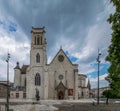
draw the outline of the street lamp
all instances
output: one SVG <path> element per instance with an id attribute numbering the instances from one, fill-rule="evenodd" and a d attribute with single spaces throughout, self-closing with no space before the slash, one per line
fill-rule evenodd
<path id="1" fill-rule="evenodd" d="M 7 101 L 6 99 L 7 104 L 6 105 L 7 111 L 9 111 L 9 64 L 10 54 L 8 52 L 6 63 L 7 61 Z"/>
<path id="2" fill-rule="evenodd" d="M 101 53 L 99 52 L 99 48 L 98 50 L 98 55 L 97 59 L 98 65 L 98 86 L 97 99 L 97 104 L 99 104 L 99 68 L 100 64 L 101 60 L 100 62 L 100 57 Z"/>

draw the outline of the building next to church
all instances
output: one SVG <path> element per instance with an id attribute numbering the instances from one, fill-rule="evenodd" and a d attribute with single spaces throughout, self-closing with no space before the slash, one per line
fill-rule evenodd
<path id="1" fill-rule="evenodd" d="M 7 96 L 7 81 L 0 81 L 0 98 L 6 98 Z"/>
<path id="2" fill-rule="evenodd" d="M 14 88 L 11 89 L 10 96 L 12 98 L 19 98 L 34 99 L 32 100 L 37 99 L 45 100 L 50 99 L 55 100 L 66 99 L 73 99 L 88 98 L 90 97 L 90 93 L 91 87 L 90 89 L 90 85 L 89 81 L 87 86 L 86 83 L 86 76 L 83 74 L 79 74 L 78 71 L 78 64 L 73 64 L 70 60 L 65 53 L 62 48 L 61 48 L 53 59 L 49 64 L 47 64 L 46 45 L 47 44 L 45 35 L 45 31 L 44 27 L 40 28 L 34 28 L 33 26 L 31 32 L 32 36 L 32 40 L 30 52 L 30 64 L 28 65 L 24 65 L 21 67 L 19 66 L 19 62 L 17 62 L 16 66 L 14 69 Z"/>
<path id="3" fill-rule="evenodd" d="M 107 87 L 100 87 L 99 90 L 99 97 L 104 97 L 103 93 L 105 90 L 109 90 L 110 88 L 110 86 L 105 86 Z M 97 98 L 98 94 L 98 88 L 93 88 L 92 90 L 91 88 L 92 98 Z"/>

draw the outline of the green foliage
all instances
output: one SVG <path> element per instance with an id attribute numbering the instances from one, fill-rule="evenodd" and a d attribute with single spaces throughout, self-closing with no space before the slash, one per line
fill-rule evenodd
<path id="1" fill-rule="evenodd" d="M 112 91 L 112 95 L 113 94 L 115 95 L 113 96 L 120 97 L 120 0 L 111 0 L 111 1 L 115 7 L 116 9 L 114 14 L 110 14 L 109 19 L 108 17 L 108 21 L 111 25 L 112 23 L 112 34 L 111 45 L 109 46 L 108 55 L 106 58 L 106 60 L 110 62 L 111 65 L 110 66 L 108 70 L 109 74 L 109 80 Z"/>
<path id="2" fill-rule="evenodd" d="M 120 98 L 120 94 L 119 97 L 114 90 L 107 90 L 103 91 L 102 95 L 107 98 L 112 98 L 113 99 Z"/>

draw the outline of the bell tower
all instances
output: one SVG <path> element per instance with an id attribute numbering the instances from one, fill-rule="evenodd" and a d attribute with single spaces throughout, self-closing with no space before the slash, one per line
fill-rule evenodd
<path id="1" fill-rule="evenodd" d="M 32 37 L 31 49 L 30 54 L 30 65 L 33 66 L 42 66 L 46 64 L 47 63 L 46 56 L 46 43 L 47 45 L 45 35 L 45 31 L 44 27 L 40 28 L 34 28 L 33 26 L 31 31 Z"/>
<path id="2" fill-rule="evenodd" d="M 44 27 L 40 28 L 36 28 L 32 27 L 31 33 L 32 37 L 31 45 L 30 56 L 30 65 L 27 71 L 26 77 L 27 83 L 27 98 L 32 99 L 36 99 L 36 95 L 41 99 L 47 99 L 48 97 L 48 78 L 47 63 L 46 48 L 46 44 L 45 31 Z M 37 99 L 38 101 L 38 98 Z"/>

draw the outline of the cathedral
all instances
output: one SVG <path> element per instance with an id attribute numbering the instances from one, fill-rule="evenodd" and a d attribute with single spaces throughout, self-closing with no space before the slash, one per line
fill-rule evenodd
<path id="1" fill-rule="evenodd" d="M 16 66 L 14 69 L 14 85 L 11 89 L 10 94 L 10 98 L 26 99 L 39 100 L 67 100 L 71 99 L 72 100 L 76 100 L 82 98 L 90 98 L 91 90 L 91 86 L 89 80 L 88 81 L 87 85 L 86 82 L 86 75 L 78 73 L 78 64 L 73 64 L 70 60 L 65 53 L 62 48 L 61 48 L 53 59 L 48 65 L 47 63 L 46 46 L 47 44 L 45 34 L 45 29 L 44 27 L 40 28 L 36 28 L 32 27 L 31 34 L 31 40 L 32 38 L 30 53 L 30 64 L 28 65 L 24 65 L 21 67 L 19 66 L 19 62 L 17 62 Z"/>

